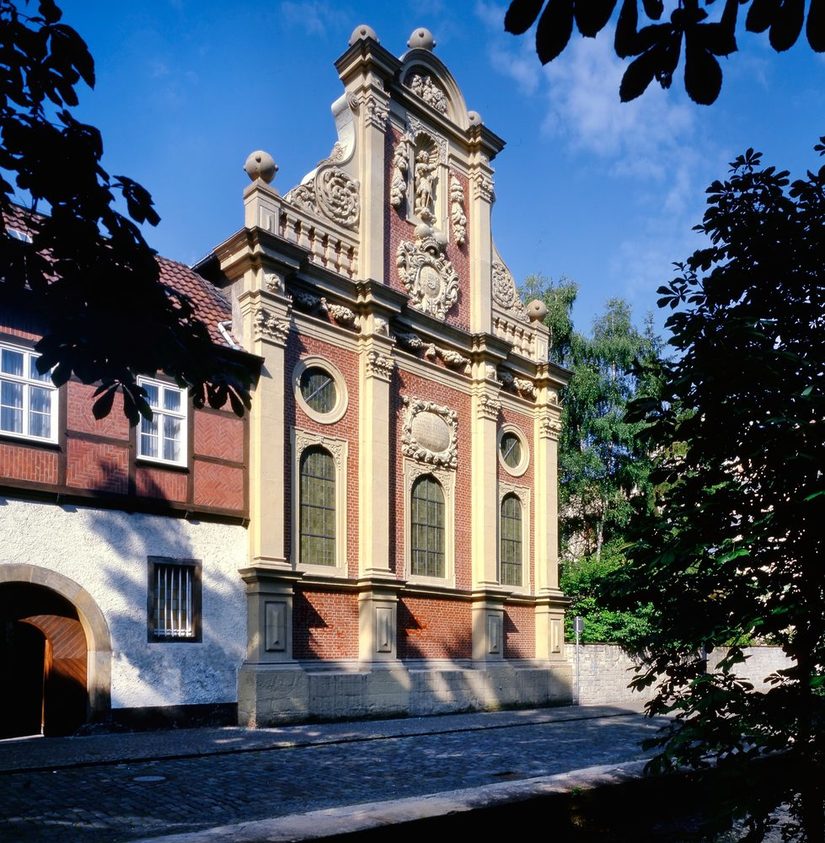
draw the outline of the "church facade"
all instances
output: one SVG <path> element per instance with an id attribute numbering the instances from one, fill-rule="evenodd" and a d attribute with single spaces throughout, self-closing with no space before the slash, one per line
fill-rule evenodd
<path id="1" fill-rule="evenodd" d="M 78 492 L 89 477 L 71 467 L 85 445 L 122 467 L 123 488 L 102 502 L 71 495 L 71 510 L 38 480 L 4 477 L 13 550 L 0 551 L 0 598 L 33 584 L 74 607 L 74 620 L 86 638 L 89 710 L 236 705 L 241 725 L 264 725 L 297 719 L 433 713 L 466 709 L 570 702 L 570 667 L 564 657 L 563 622 L 566 601 L 558 586 L 557 449 L 565 371 L 552 363 L 542 303 L 524 304 L 492 238 L 491 213 L 494 194 L 492 161 L 504 144 L 466 104 L 452 76 L 435 54 L 431 33 L 417 28 L 401 59 L 386 50 L 369 27 L 361 25 L 336 63 L 344 93 L 332 106 L 338 137 L 331 154 L 283 196 L 276 186 L 274 160 L 264 151 L 248 156 L 243 226 L 192 270 L 174 265 L 180 283 L 197 290 L 218 342 L 262 361 L 251 413 L 243 422 L 222 411 L 187 411 L 186 396 L 161 379 L 148 379 L 158 421 L 130 432 L 114 417 L 95 428 L 34 445 L 17 431 L 1 448 L 44 450 L 63 463 L 63 493 L 72 470 Z M 51 424 L 60 431 L 86 388 L 68 383 L 50 399 Z M 41 388 L 23 381 L 30 419 Z M 45 555 L 33 536 L 51 529 Z M 18 349 L 8 330 L 0 336 L 10 354 Z M 30 616 L 49 615 L 44 602 Z"/>

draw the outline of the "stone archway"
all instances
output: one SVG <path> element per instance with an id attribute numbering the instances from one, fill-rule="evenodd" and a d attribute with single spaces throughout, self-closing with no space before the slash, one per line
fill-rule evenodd
<path id="1" fill-rule="evenodd" d="M 16 734 L 32 734 L 31 722 L 38 717 L 46 734 L 68 734 L 85 722 L 104 719 L 110 710 L 111 666 L 111 640 L 106 620 L 92 597 L 74 581 L 54 571 L 27 564 L 0 564 L 0 599 L 5 647 L 6 668 L 15 672 L 22 684 L 20 701 L 5 706 L 12 717 L 19 718 Z M 36 707 L 39 698 L 41 711 L 24 711 L 20 706 Z M 37 690 L 37 665 L 41 665 L 41 688 Z"/>

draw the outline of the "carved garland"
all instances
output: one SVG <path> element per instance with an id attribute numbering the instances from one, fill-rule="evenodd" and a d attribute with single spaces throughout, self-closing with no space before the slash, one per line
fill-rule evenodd
<path id="1" fill-rule="evenodd" d="M 325 313 L 336 323 L 357 330 L 357 318 L 355 313 L 349 308 L 343 305 L 328 302 L 325 297 L 320 297 L 302 290 L 297 290 L 292 293 L 294 302 L 307 312 L 312 313 L 316 311 Z"/>
<path id="2" fill-rule="evenodd" d="M 467 218 L 464 209 L 464 196 L 463 189 L 459 180 L 453 173 L 450 177 L 450 215 L 453 235 L 457 244 L 463 245 L 466 239 L 466 234 Z"/>
<path id="3" fill-rule="evenodd" d="M 428 465 L 440 466 L 453 469 L 457 466 L 457 438 L 458 430 L 457 413 L 449 408 L 421 399 L 404 396 L 403 401 L 405 409 L 402 430 L 402 452 L 405 456 Z M 447 445 L 443 450 L 437 451 L 432 450 L 416 438 L 413 428 L 416 417 L 422 413 L 434 415 L 440 419 L 447 428 Z"/>
<path id="4" fill-rule="evenodd" d="M 447 313 L 456 302 L 459 294 L 459 280 L 456 272 L 449 260 L 443 254 L 446 243 L 436 237 L 428 226 L 419 226 L 416 230 L 416 242 L 402 241 L 398 248 L 396 262 L 400 278 L 410 296 L 410 304 L 417 309 L 440 319 L 444 319 Z"/>

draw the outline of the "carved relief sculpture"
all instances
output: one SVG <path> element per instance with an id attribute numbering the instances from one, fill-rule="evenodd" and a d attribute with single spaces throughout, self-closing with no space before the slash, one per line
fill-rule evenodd
<path id="1" fill-rule="evenodd" d="M 297 186 L 288 192 L 284 198 L 287 202 L 310 213 L 323 216 L 347 228 L 353 229 L 357 227 L 360 210 L 359 183 L 340 168 L 335 166 L 335 158 L 327 158 L 319 164 L 311 181 Z"/>
<path id="2" fill-rule="evenodd" d="M 437 154 L 435 150 L 419 149 L 416 153 L 414 175 L 414 214 L 425 223 L 432 223 L 435 219 L 435 193 L 438 167 Z"/>
<path id="3" fill-rule="evenodd" d="M 285 344 L 290 328 L 290 322 L 277 316 L 263 307 L 256 308 L 253 318 L 253 328 L 255 340 L 268 339 L 281 344 Z"/>
<path id="4" fill-rule="evenodd" d="M 457 413 L 449 408 L 421 399 L 404 396 L 404 419 L 402 429 L 402 454 L 425 464 L 453 469 L 457 466 L 457 434 L 458 430 Z"/>
<path id="5" fill-rule="evenodd" d="M 398 208 L 403 204 L 407 191 L 407 182 L 411 152 L 413 145 L 413 139 L 409 133 L 405 133 L 399 140 L 394 152 L 392 164 L 393 170 L 390 191 L 390 202 L 393 207 Z"/>
<path id="6" fill-rule="evenodd" d="M 451 174 L 450 181 L 450 217 L 452 225 L 452 230 L 454 238 L 457 244 L 463 245 L 466 239 L 466 232 L 467 218 L 464 209 L 464 193 L 460 182 L 454 174 Z"/>
<path id="7" fill-rule="evenodd" d="M 406 78 L 405 83 L 410 89 L 414 93 L 425 102 L 441 114 L 446 114 L 448 110 L 448 103 L 445 93 L 429 74 L 424 74 L 416 72 L 410 72 Z"/>
<path id="8" fill-rule="evenodd" d="M 496 259 L 492 266 L 492 294 L 494 303 L 500 308 L 521 321 L 527 322 L 527 315 L 523 304 L 518 294 L 513 276 L 504 264 Z"/>
<path id="9" fill-rule="evenodd" d="M 457 300 L 459 292 L 459 281 L 456 271 L 444 254 L 447 239 L 442 235 L 437 234 L 428 226 L 423 224 L 416 227 L 416 242 L 402 241 L 398 248 L 396 262 L 400 278 L 410 296 L 410 304 L 417 309 L 439 319 L 444 319 L 447 313 Z"/>

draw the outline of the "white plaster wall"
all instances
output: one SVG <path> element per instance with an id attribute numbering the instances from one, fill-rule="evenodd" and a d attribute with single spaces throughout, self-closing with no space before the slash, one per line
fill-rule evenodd
<path id="1" fill-rule="evenodd" d="M 23 563 L 54 570 L 71 579 L 88 591 L 106 617 L 112 641 L 112 708 L 235 702 L 237 698 L 237 672 L 246 651 L 246 610 L 244 585 L 237 571 L 248 564 L 246 528 L 238 526 L 76 506 L 24 501 L 0 497 L 0 564 Z M 152 555 L 199 559 L 202 563 L 202 643 L 147 643 L 147 557 Z"/>

